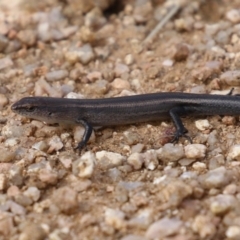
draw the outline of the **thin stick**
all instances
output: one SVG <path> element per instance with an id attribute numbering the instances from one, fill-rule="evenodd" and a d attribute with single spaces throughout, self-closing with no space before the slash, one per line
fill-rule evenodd
<path id="1" fill-rule="evenodd" d="M 171 9 L 167 15 L 165 15 L 165 16 L 157 25 L 150 33 L 145 39 L 143 42 L 144 45 L 146 45 L 152 41 L 153 39 L 158 33 L 167 22 L 179 11 L 180 7 L 180 5 L 173 5 Z"/>

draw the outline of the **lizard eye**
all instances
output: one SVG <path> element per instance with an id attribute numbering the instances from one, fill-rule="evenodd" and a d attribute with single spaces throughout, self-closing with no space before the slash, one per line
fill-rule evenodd
<path id="1" fill-rule="evenodd" d="M 29 112 L 33 112 L 35 109 L 35 107 L 29 107 L 25 109 L 27 110 L 25 111 Z"/>

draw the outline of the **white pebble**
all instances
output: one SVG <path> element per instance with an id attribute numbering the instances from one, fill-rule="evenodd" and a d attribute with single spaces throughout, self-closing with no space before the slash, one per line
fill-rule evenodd
<path id="1" fill-rule="evenodd" d="M 240 226 L 229 226 L 226 232 L 226 234 L 227 238 L 235 240 L 240 239 Z"/>
<path id="2" fill-rule="evenodd" d="M 195 121 L 195 125 L 198 130 L 203 131 L 210 129 L 211 129 L 211 126 L 208 120 L 204 119 L 203 120 L 199 120 Z"/>
<path id="3" fill-rule="evenodd" d="M 32 187 L 28 187 L 28 188 L 26 191 L 25 190 L 23 194 L 28 197 L 30 198 L 35 202 L 39 200 L 40 196 L 40 191 L 37 187 L 33 186 Z"/>
<path id="4" fill-rule="evenodd" d="M 151 224 L 148 228 L 146 232 L 146 237 L 149 239 L 158 239 L 160 235 L 161 237 L 162 238 L 173 235 L 180 232 L 180 230 L 183 224 L 184 223 L 176 218 L 170 218 L 172 219 L 165 217 L 167 218 L 164 218 Z"/>
<path id="5" fill-rule="evenodd" d="M 202 162 L 195 162 L 192 166 L 194 170 L 195 170 L 199 172 L 206 170 L 206 164 Z"/>
<path id="6" fill-rule="evenodd" d="M 191 144 L 184 147 L 186 157 L 189 158 L 193 159 L 200 158 L 204 158 L 206 154 L 206 149 L 207 149 L 205 145 L 201 144 Z"/>
<path id="7" fill-rule="evenodd" d="M 134 63 L 134 58 L 132 54 L 129 54 L 125 56 L 124 61 L 127 65 L 130 65 Z"/>
<path id="8" fill-rule="evenodd" d="M 240 144 L 236 144 L 236 145 L 231 146 L 229 150 L 228 155 L 227 154 L 228 159 L 232 160 L 236 160 L 240 161 Z"/>
<path id="9" fill-rule="evenodd" d="M 128 157 L 127 162 L 136 170 L 141 169 L 141 168 L 143 164 L 143 154 L 141 154 L 136 152 L 132 154 Z"/>
<path id="10" fill-rule="evenodd" d="M 167 59 L 163 61 L 162 65 L 166 67 L 172 67 L 174 63 L 174 61 L 170 59 Z"/>
<path id="11" fill-rule="evenodd" d="M 147 169 L 152 171 L 156 169 L 157 168 L 159 164 L 157 155 L 157 151 L 155 150 L 149 149 L 151 150 L 146 151 L 143 156 L 144 156 L 144 164 Z"/>
<path id="12" fill-rule="evenodd" d="M 219 214 L 223 214 L 227 212 L 236 206 L 237 201 L 235 197 L 231 195 L 226 195 L 220 194 L 215 197 L 211 198 L 211 204 L 210 206 L 211 212 L 217 215 Z"/>
<path id="13" fill-rule="evenodd" d="M 10 59 L 12 58 L 6 57 L 2 58 L 0 60 L 0 70 L 4 69 L 5 68 L 11 67 L 13 65 L 13 61 Z"/>
<path id="14" fill-rule="evenodd" d="M 237 9 L 231 9 L 233 10 L 229 10 L 226 14 L 226 18 L 233 23 L 239 23 L 240 21 L 240 11 Z"/>
<path id="15" fill-rule="evenodd" d="M 231 172 L 229 172 L 226 168 L 222 166 L 223 167 L 219 167 L 213 170 L 208 171 L 205 175 L 202 176 L 204 185 L 208 188 L 210 189 L 213 188 L 220 188 L 224 186 L 230 181 L 231 177 Z"/>
<path id="16" fill-rule="evenodd" d="M 118 153 L 103 151 L 98 151 L 100 152 L 96 152 L 96 158 L 99 164 L 103 166 L 104 165 L 106 169 L 114 167 L 121 166 L 126 159 L 125 157 Z"/>
<path id="17" fill-rule="evenodd" d="M 90 151 L 88 151 L 81 156 L 79 160 L 75 161 L 72 165 L 72 170 L 74 174 L 80 177 L 84 178 L 88 178 L 92 176 L 94 169 L 96 159 L 95 158 L 94 154 Z"/>
<path id="18" fill-rule="evenodd" d="M 117 63 L 115 67 L 114 72 L 116 77 L 121 77 L 122 74 L 130 72 L 129 71 L 129 67 L 127 65 L 119 63 Z"/>
<path id="19" fill-rule="evenodd" d="M 53 151 L 57 151 L 63 148 L 63 144 L 60 138 L 56 135 L 54 135 L 50 140 L 48 144 L 49 144 L 49 146 L 48 153 L 52 153 Z"/>
<path id="20" fill-rule="evenodd" d="M 158 158 L 163 161 L 166 162 L 177 161 L 182 158 L 184 157 L 184 151 L 183 146 L 179 145 L 175 145 L 171 143 L 168 143 L 163 146 L 161 150 L 159 148 L 158 153 Z"/>
<path id="21" fill-rule="evenodd" d="M 240 84 L 240 70 L 235 70 L 231 71 L 227 71 L 221 74 L 220 76 L 220 80 L 227 84 L 231 86 L 239 86 Z"/>
<path id="22" fill-rule="evenodd" d="M 108 208 L 106 208 L 105 213 L 105 222 L 109 225 L 116 229 L 121 229 L 125 227 L 126 225 L 125 221 L 124 220 L 125 216 L 124 212 L 123 212 L 119 210 Z"/>
<path id="23" fill-rule="evenodd" d="M 48 72 L 46 75 L 46 79 L 49 81 L 56 81 L 66 78 L 68 75 L 68 71 L 66 70 L 55 70 L 57 71 Z"/>

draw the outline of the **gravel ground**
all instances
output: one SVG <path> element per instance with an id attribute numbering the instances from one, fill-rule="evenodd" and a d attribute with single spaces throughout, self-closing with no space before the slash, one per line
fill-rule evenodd
<path id="1" fill-rule="evenodd" d="M 93 239 L 148 240 L 156 239 L 177 240 L 218 239 L 240 240 L 240 130 L 238 118 L 227 116 L 216 116 L 197 119 L 187 118 L 183 120 L 193 140 L 193 144 L 182 138 L 178 144 L 170 144 L 174 129 L 171 121 L 105 128 L 94 132 L 87 147 L 81 154 L 73 149 L 81 139 L 84 129 L 80 126 L 69 127 L 49 125 L 22 117 L 11 112 L 10 105 L 24 96 L 40 96 L 82 98 L 97 98 L 129 95 L 162 91 L 225 94 L 234 86 L 234 93 L 240 93 L 240 0 L 187 0 L 183 1 L 145 0 L 118 1 L 110 0 L 72 0 L 58 1 L 0 0 L 0 239 L 27 240 Z M 156 31 L 156 26 L 161 26 L 160 30 Z"/>

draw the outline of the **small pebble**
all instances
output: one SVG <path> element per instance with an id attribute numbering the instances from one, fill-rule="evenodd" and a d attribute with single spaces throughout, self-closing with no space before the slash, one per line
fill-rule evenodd
<path id="1" fill-rule="evenodd" d="M 146 238 L 142 236 L 133 234 L 128 234 L 130 235 L 127 235 L 121 238 L 120 240 L 146 240 Z"/>
<path id="2" fill-rule="evenodd" d="M 167 59 L 163 61 L 162 64 L 163 66 L 168 67 L 172 67 L 174 63 L 174 61 L 170 59 Z"/>
<path id="3" fill-rule="evenodd" d="M 206 150 L 207 150 L 206 146 L 202 144 L 191 144 L 186 146 L 185 145 L 184 149 L 186 157 L 192 159 L 204 158 L 206 154 Z"/>
<path id="4" fill-rule="evenodd" d="M 0 61 L 0 70 L 2 70 L 6 68 L 11 67 L 13 64 L 13 62 L 10 57 L 3 57 L 5 58 L 1 58 Z"/>
<path id="5" fill-rule="evenodd" d="M 205 187 L 209 188 L 207 189 L 215 188 L 219 188 L 223 187 L 228 184 L 231 178 L 231 171 L 229 171 L 223 166 L 209 171 L 204 175 L 200 176 L 202 177 L 202 181 Z"/>
<path id="6" fill-rule="evenodd" d="M 240 84 L 240 70 L 233 70 L 231 71 L 227 71 L 221 74 L 220 76 L 220 80 L 227 84 L 227 85 L 234 86 L 239 86 Z"/>
<path id="7" fill-rule="evenodd" d="M 55 70 L 57 71 L 52 71 L 47 73 L 45 77 L 46 77 L 47 80 L 52 82 L 53 81 L 58 81 L 66 78 L 66 76 L 67 78 L 69 74 L 67 70 Z"/>
<path id="8" fill-rule="evenodd" d="M 91 151 L 87 151 L 89 152 L 84 153 L 79 159 L 72 163 L 72 173 L 81 178 L 89 178 L 91 177 L 93 173 L 96 160 L 94 155 Z"/>
<path id="9" fill-rule="evenodd" d="M 227 212 L 232 209 L 234 209 L 237 205 L 237 201 L 235 197 L 230 195 L 226 195 L 220 194 L 215 197 L 211 198 L 211 202 L 210 209 L 212 213 L 217 215 L 221 215 Z"/>
<path id="10" fill-rule="evenodd" d="M 0 173 L 0 191 L 1 191 L 5 190 L 7 186 L 7 181 L 8 183 L 7 178 L 6 174 Z"/>
<path id="11" fill-rule="evenodd" d="M 8 40 L 4 35 L 0 34 L 0 51 L 1 53 L 4 52 L 4 51 L 8 44 Z"/>
<path id="12" fill-rule="evenodd" d="M 84 45 L 78 49 L 77 50 L 76 52 L 78 56 L 79 61 L 83 64 L 87 64 L 92 60 L 93 60 L 95 56 L 92 48 L 90 44 L 86 44 Z"/>
<path id="13" fill-rule="evenodd" d="M 161 161 L 167 162 L 178 161 L 180 159 L 184 157 L 184 151 L 183 146 L 179 145 L 177 145 L 170 143 L 168 143 L 164 145 L 161 150 L 158 151 L 158 159 L 163 160 Z"/>
<path id="14" fill-rule="evenodd" d="M 133 145 L 138 143 L 140 139 L 140 138 L 139 134 L 135 132 L 125 131 L 123 132 L 124 138 L 127 142 L 129 145 Z"/>
<path id="15" fill-rule="evenodd" d="M 107 224 L 111 226 L 115 229 L 120 229 L 124 228 L 126 224 L 125 221 L 125 215 L 122 211 L 114 209 L 108 208 L 107 207 L 104 214 L 105 216 L 105 220 L 106 224 Z"/>
<path id="16" fill-rule="evenodd" d="M 148 228 L 145 235 L 147 238 L 148 239 L 158 239 L 160 235 L 161 237 L 162 238 L 173 235 L 179 233 L 183 225 L 183 222 L 180 220 L 176 218 L 168 218 L 166 217 L 151 224 Z"/>
<path id="17" fill-rule="evenodd" d="M 147 169 L 152 171 L 156 169 L 157 168 L 159 164 L 157 155 L 157 151 L 151 149 L 149 150 L 148 150 L 144 153 L 143 157 L 144 161 L 144 165 L 146 168 Z"/>
<path id="18" fill-rule="evenodd" d="M 136 152 L 137 153 L 132 153 L 127 159 L 128 164 L 129 164 L 136 170 L 142 169 L 141 168 L 142 166 L 144 161 L 143 158 L 143 154 L 138 153 Z"/>
<path id="19" fill-rule="evenodd" d="M 226 18 L 230 21 L 235 24 L 240 22 L 240 10 L 238 9 L 231 9 L 233 10 L 229 10 L 226 14 Z"/>
<path id="20" fill-rule="evenodd" d="M 121 77 L 121 75 L 129 72 L 129 67 L 127 65 L 119 63 L 117 63 L 114 69 L 115 77 Z"/>
<path id="21" fill-rule="evenodd" d="M 46 238 L 47 236 L 47 234 L 41 226 L 41 224 L 30 222 L 32 223 L 27 223 L 24 227 L 22 231 L 19 236 L 19 240 L 42 240 Z"/>
<path id="22" fill-rule="evenodd" d="M 206 164 L 201 162 L 195 162 L 192 166 L 194 170 L 199 171 L 197 172 L 201 172 L 205 170 L 206 170 Z"/>
<path id="23" fill-rule="evenodd" d="M 211 129 L 211 127 L 212 127 L 207 119 L 202 119 L 204 120 L 199 120 L 195 121 L 195 125 L 198 130 L 203 131 Z"/>
<path id="24" fill-rule="evenodd" d="M 49 146 L 48 153 L 51 153 L 55 151 L 58 151 L 63 148 L 63 144 L 60 138 L 56 135 L 54 135 L 50 140 L 48 144 Z"/>
<path id="25" fill-rule="evenodd" d="M 22 43 L 27 45 L 28 46 L 32 46 L 36 43 L 37 37 L 36 33 L 35 31 L 30 29 L 25 29 L 27 30 L 22 30 L 18 32 L 17 37 Z"/>
<path id="26" fill-rule="evenodd" d="M 125 56 L 124 61 L 127 65 L 132 65 L 134 62 L 134 58 L 132 54 L 129 54 Z"/>
<path id="27" fill-rule="evenodd" d="M 236 145 L 231 146 L 229 150 L 228 155 L 227 154 L 228 159 L 232 160 L 230 161 L 235 160 L 240 161 L 240 144 L 236 144 Z"/>
<path id="28" fill-rule="evenodd" d="M 24 192 L 23 194 L 28 197 L 32 199 L 33 202 L 35 202 L 39 200 L 41 192 L 40 191 L 37 187 L 33 186 L 32 187 L 28 187 L 28 189 L 24 191 Z"/>
<path id="29" fill-rule="evenodd" d="M 55 185 L 56 184 L 58 180 L 58 176 L 57 172 L 54 171 L 49 169 L 41 169 L 39 172 L 38 176 L 39 180 L 43 182 L 43 183 Z"/>
<path id="30" fill-rule="evenodd" d="M 93 82 L 97 80 L 101 80 L 102 78 L 102 73 L 98 71 L 96 71 L 88 73 L 86 77 L 87 77 L 87 79 L 91 82 Z"/>
<path id="31" fill-rule="evenodd" d="M 217 226 L 214 223 L 212 217 L 208 216 L 201 215 L 197 215 L 194 220 L 192 224 L 192 228 L 194 232 L 198 233 L 202 239 L 205 239 L 212 236 L 212 238 L 215 234 L 217 230 Z"/>
<path id="32" fill-rule="evenodd" d="M 58 189 L 54 191 L 52 198 L 53 203 L 54 203 L 61 212 L 66 214 L 70 214 L 76 211 L 78 211 L 79 205 L 77 197 L 77 192 L 71 188 L 66 186 Z"/>
<path id="33" fill-rule="evenodd" d="M 181 44 L 177 44 L 175 47 L 175 50 L 173 55 L 173 59 L 178 62 L 183 61 L 185 61 L 188 57 L 190 53 L 190 50 L 188 45 L 183 43 L 179 43 Z"/>
<path id="34" fill-rule="evenodd" d="M 102 151 L 98 151 L 100 152 L 96 152 L 97 165 L 102 169 L 106 170 L 111 168 L 121 166 L 126 159 L 126 157 L 121 155 L 122 154 L 112 152 Z"/>
<path id="35" fill-rule="evenodd" d="M 115 78 L 111 84 L 110 83 L 111 87 L 112 87 L 116 89 L 128 89 L 128 91 L 131 87 L 130 88 L 130 83 L 126 80 L 119 78 Z"/>
<path id="36" fill-rule="evenodd" d="M 236 226 L 238 225 L 234 226 L 229 226 L 226 231 L 226 234 L 227 238 L 231 239 L 232 240 L 239 240 L 240 238 L 240 226 Z"/>

